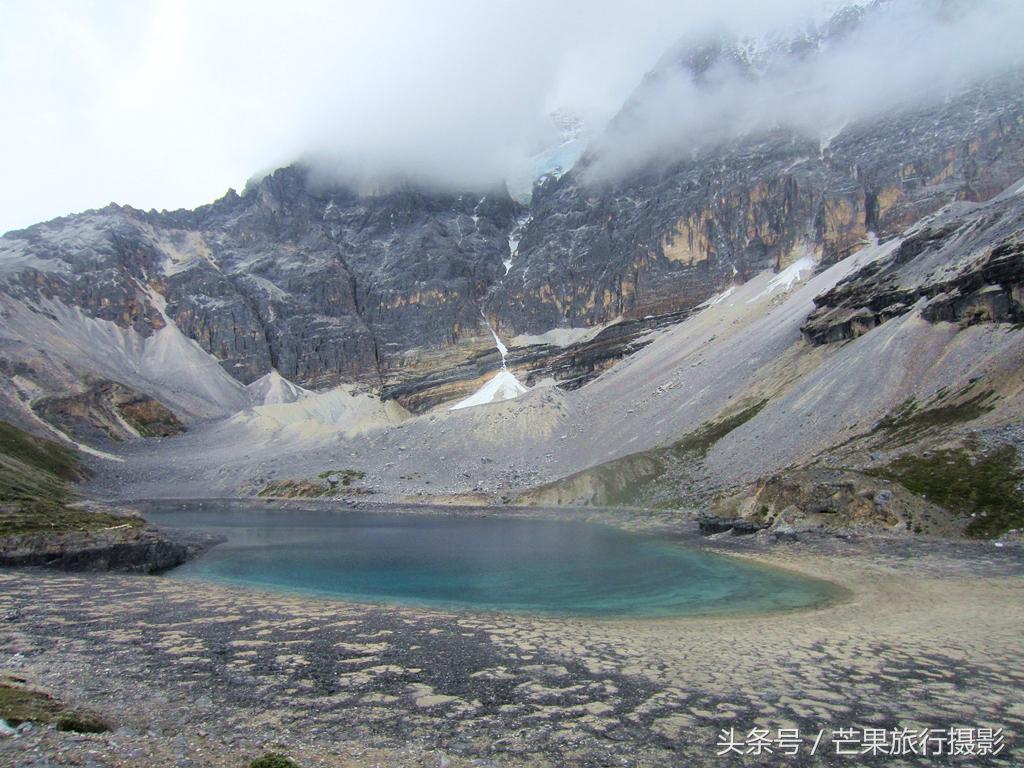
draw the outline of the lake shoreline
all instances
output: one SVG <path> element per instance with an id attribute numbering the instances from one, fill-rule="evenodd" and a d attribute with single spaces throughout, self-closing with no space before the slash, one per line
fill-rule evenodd
<path id="1" fill-rule="evenodd" d="M 636 620 L 539 617 L 362 605 L 156 577 L 109 574 L 70 574 L 33 569 L 0 571 L 0 674 L 17 676 L 71 704 L 92 707 L 114 725 L 113 733 L 80 736 L 42 727 L 0 742 L 0 758 L 29 765 L 89 758 L 110 766 L 240 766 L 265 751 L 284 751 L 304 766 L 441 765 L 549 766 L 618 763 L 641 766 L 714 765 L 718 729 L 795 726 L 807 729 L 877 725 L 990 726 L 1005 728 L 1007 749 L 992 765 L 1014 765 L 1024 733 L 1024 711 L 1017 702 L 1024 679 L 1019 667 L 1024 621 L 1024 552 L 983 543 L 808 536 L 797 542 L 776 542 L 757 535 L 703 539 L 704 548 L 835 582 L 851 592 L 846 600 L 814 608 L 773 614 Z M 689 544 L 693 529 L 683 524 L 675 533 Z"/>
<path id="2" fill-rule="evenodd" d="M 312 598 L 415 608 L 616 620 L 769 613 L 781 610 L 800 610 L 844 598 L 844 591 L 832 583 L 806 577 L 787 569 L 710 552 L 703 537 L 631 531 L 624 526 L 549 514 L 507 515 L 501 507 L 451 515 L 446 510 L 372 507 L 338 510 L 323 505 L 253 506 L 207 501 L 201 510 L 187 504 L 141 506 L 149 520 L 173 536 L 189 530 L 222 537 L 226 542 L 199 560 L 168 572 L 172 577 Z"/>

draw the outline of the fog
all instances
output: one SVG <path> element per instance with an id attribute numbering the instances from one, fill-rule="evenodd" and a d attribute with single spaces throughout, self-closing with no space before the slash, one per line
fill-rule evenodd
<path id="1" fill-rule="evenodd" d="M 259 173 L 301 158 L 314 163 L 323 175 L 366 180 L 404 178 L 456 188 L 487 187 L 516 172 L 530 154 L 558 139 L 549 116 L 554 109 L 573 112 L 597 135 L 675 43 L 721 33 L 742 38 L 769 33 L 783 36 L 828 18 L 840 3 L 820 0 L 645 0 L 543 0 L 327 2 L 272 3 L 189 0 L 125 3 L 7 0 L 0 26 L 0 91 L 5 117 L 0 126 L 5 181 L 0 192 L 0 231 L 114 201 L 146 208 L 191 207 L 211 200 Z M 921 11 L 916 0 L 901 12 L 928 18 L 929 27 L 912 35 L 880 24 L 826 53 L 820 65 L 778 66 L 757 83 L 725 67 L 712 73 L 718 88 L 699 87 L 680 75 L 666 75 L 646 86 L 630 121 L 605 134 L 601 174 L 614 175 L 642 163 L 691 151 L 710 136 L 787 120 L 815 132 L 929 89 L 934 92 L 1013 62 L 1020 54 L 1010 37 L 1021 29 L 1021 4 L 1013 0 L 941 5 L 967 22 L 947 23 Z"/>
<path id="2" fill-rule="evenodd" d="M 725 26 L 711 35 L 690 35 L 662 59 L 620 115 L 592 147 L 593 159 L 584 177 L 601 182 L 651 163 L 671 162 L 737 136 L 783 126 L 793 128 L 825 145 L 847 124 L 943 100 L 982 79 L 1024 66 L 1024 48 L 1019 41 L 1024 25 L 1024 3 L 1017 0 L 896 0 L 866 7 L 856 24 L 841 24 L 836 20 L 778 34 L 755 40 L 743 39 Z M 743 51 L 746 62 L 724 54 L 700 74 L 680 63 L 689 52 L 723 39 L 732 50 Z M 816 43 L 810 52 L 794 55 L 790 43 L 795 32 Z"/>

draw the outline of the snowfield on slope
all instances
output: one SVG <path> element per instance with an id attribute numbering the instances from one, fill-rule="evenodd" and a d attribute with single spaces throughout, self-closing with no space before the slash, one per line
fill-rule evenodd
<path id="1" fill-rule="evenodd" d="M 497 402 L 514 399 L 528 391 L 526 387 L 520 383 L 512 373 L 503 368 L 496 375 L 470 396 L 452 406 L 450 410 L 457 410 Z"/>

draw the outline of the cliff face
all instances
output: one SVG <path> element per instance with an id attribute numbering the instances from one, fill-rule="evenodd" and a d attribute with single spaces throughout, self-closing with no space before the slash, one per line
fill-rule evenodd
<path id="1" fill-rule="evenodd" d="M 591 325 L 620 316 L 637 317 L 686 309 L 764 269 L 784 267 L 803 256 L 812 256 L 824 266 L 833 263 L 875 236 L 885 240 L 952 200 L 987 200 L 1024 174 L 1024 102 L 1019 98 L 1024 81 L 1018 75 L 967 90 L 942 104 L 845 127 L 826 147 L 785 129 L 724 144 L 694 159 L 648 170 L 613 184 L 587 184 L 585 166 L 539 189 L 510 274 L 488 295 L 487 308 L 503 328 L 519 333 L 537 333 L 560 324 Z"/>
<path id="2" fill-rule="evenodd" d="M 954 322 L 965 326 L 980 323 L 1019 323 L 1024 321 L 1024 197 L 1012 191 L 984 204 L 954 203 L 922 221 L 889 256 L 863 268 L 814 299 L 815 309 L 802 329 L 805 339 L 817 345 L 856 338 L 921 304 L 921 316 L 930 322 Z"/>
<path id="3" fill-rule="evenodd" d="M 377 385 L 405 364 L 404 354 L 414 349 L 439 350 L 464 342 L 478 333 L 479 313 L 476 302 L 503 268 L 516 206 L 504 192 L 488 195 L 449 195 L 402 189 L 364 196 L 345 188 L 315 189 L 299 168 L 289 168 L 270 176 L 240 198 L 222 201 L 194 214 L 181 214 L 181 224 L 199 231 L 212 250 L 212 261 L 168 281 L 168 310 L 179 326 L 225 363 L 227 369 L 247 383 L 274 367 L 287 378 L 312 387 L 356 380 Z"/>
<path id="4" fill-rule="evenodd" d="M 509 365 L 526 382 L 553 377 L 567 388 L 580 386 L 641 345 L 649 329 L 678 321 L 712 296 L 761 272 L 808 258 L 824 269 L 874 238 L 885 240 L 953 201 L 984 202 L 1024 175 L 1024 73 L 1017 72 L 963 88 L 942 101 L 848 124 L 826 142 L 785 126 L 707 141 L 680 160 L 649 163 L 612 177 L 595 174 L 611 144 L 599 140 L 573 170 L 558 178 L 548 177 L 536 188 L 528 211 L 504 191 L 455 193 L 400 187 L 367 191 L 321 181 L 298 165 L 283 169 L 195 211 L 145 212 L 115 205 L 41 224 L 0 237 L 0 313 L 10 331 L 0 333 L 0 368 L 10 386 L 0 388 L 0 410 L 10 414 L 40 396 L 86 393 L 90 375 L 162 399 L 161 366 L 180 368 L 183 382 L 202 366 L 188 340 L 220 364 L 219 379 L 205 371 L 197 418 L 223 414 L 248 403 L 242 387 L 273 370 L 311 390 L 352 382 L 418 411 L 464 396 L 500 365 L 487 322 L 510 344 Z M 637 105 L 660 76 L 681 72 L 700 88 L 714 88 L 713 68 L 724 61 L 753 79 L 765 64 L 749 53 L 718 43 L 669 55 L 612 123 L 608 136 L 638 116 Z M 855 295 L 827 296 L 804 331 L 815 344 L 847 337 L 899 308 L 862 309 Z M 988 300 L 992 317 L 1016 318 L 1020 299 L 1015 277 L 997 279 L 984 272 L 981 283 L 1010 287 L 975 296 L 978 286 L 946 286 L 960 292 L 931 310 L 936 318 L 960 320 Z M 860 11 L 841 14 L 818 36 L 794 41 L 779 56 L 809 56 L 828 39 L 838 39 L 858 23 Z M 517 336 L 590 328 L 595 334 L 571 344 L 510 343 Z M 113 324 L 89 327 L 64 345 L 38 341 L 44 324 L 50 340 L 84 318 Z M 1007 252 L 983 269 L 1014 272 L 1020 253 L 1007 241 Z M 80 354 L 83 340 L 117 347 L 108 355 Z M 913 289 L 899 301 L 917 300 Z"/>
<path id="5" fill-rule="evenodd" d="M 406 356 L 414 349 L 441 351 L 479 333 L 480 314 L 476 303 L 501 271 L 509 252 L 508 237 L 517 208 L 507 195 L 445 195 L 402 189 L 365 196 L 344 188 L 316 189 L 301 168 L 292 167 L 273 173 L 240 196 L 233 193 L 199 210 L 155 214 L 114 206 L 7 234 L 0 242 L 4 263 L 2 292 L 13 298 L 31 302 L 54 299 L 147 336 L 172 321 L 242 383 L 249 383 L 274 368 L 288 378 L 314 388 L 344 381 L 364 381 L 374 386 L 407 364 Z"/>

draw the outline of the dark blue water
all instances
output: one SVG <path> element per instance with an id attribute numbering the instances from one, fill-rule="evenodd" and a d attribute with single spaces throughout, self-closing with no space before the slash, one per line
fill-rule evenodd
<path id="1" fill-rule="evenodd" d="M 816 604 L 837 594 L 829 584 L 730 558 L 683 548 L 668 541 L 592 524 L 514 518 L 435 516 L 341 512 L 325 510 L 241 510 L 208 504 L 199 509 L 179 511 L 147 511 L 146 517 L 161 525 L 209 530 L 227 535 L 229 541 L 170 573 L 172 577 L 209 580 L 319 594 L 358 601 L 567 615 L 655 617 L 791 609 Z"/>

